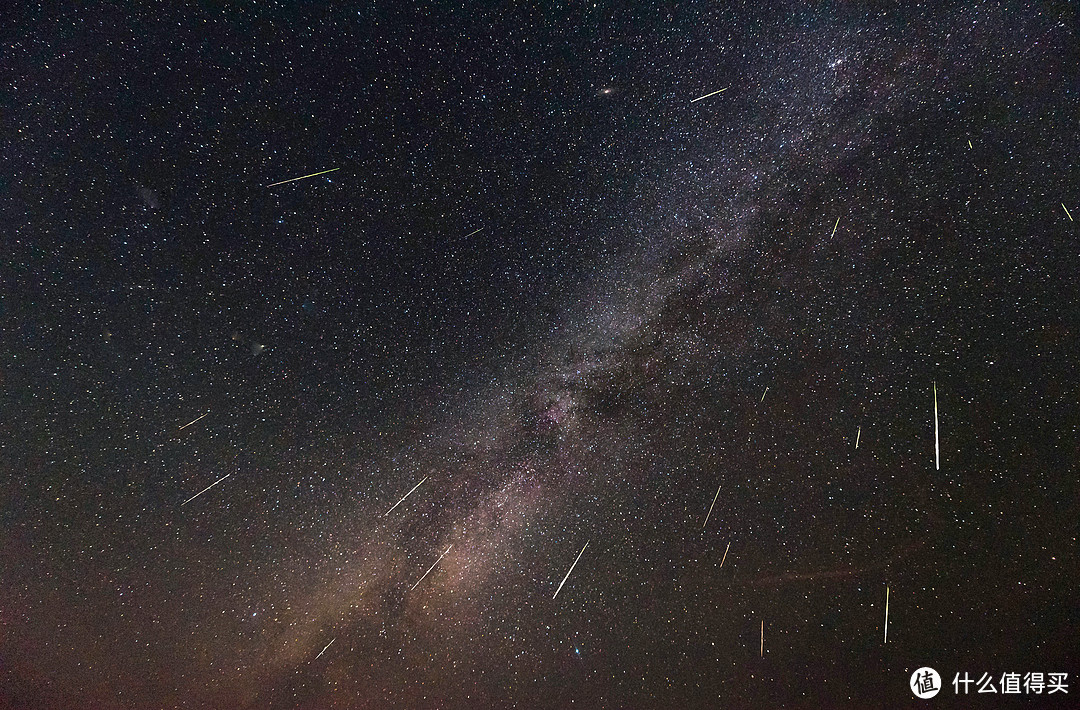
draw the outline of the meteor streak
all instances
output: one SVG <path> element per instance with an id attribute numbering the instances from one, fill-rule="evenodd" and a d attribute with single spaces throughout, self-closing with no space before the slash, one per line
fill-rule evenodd
<path id="1" fill-rule="evenodd" d="M 434 568 L 449 551 L 453 547 L 450 545 L 447 549 L 435 562 L 413 586 L 410 591 L 414 590 L 423 580 Z"/>
<path id="2" fill-rule="evenodd" d="M 861 426 L 859 426 L 857 431 L 857 435 L 855 445 L 855 449 L 857 450 L 859 444 L 859 440 L 861 435 Z"/>
<path id="3" fill-rule="evenodd" d="M 769 388 L 768 385 L 765 389 L 761 398 L 761 400 L 759 400 L 759 403 L 762 403 Z"/>
<path id="4" fill-rule="evenodd" d="M 181 506 L 185 505 L 201 495 L 222 481 L 231 476 L 231 474 L 227 474 L 191 497 L 183 502 Z"/>
<path id="5" fill-rule="evenodd" d="M 887 585 L 886 594 L 885 616 L 884 635 L 884 643 L 887 643 L 888 616 L 889 598 L 889 588 Z"/>
<path id="6" fill-rule="evenodd" d="M 334 168 L 307 175 L 289 179 L 269 184 L 265 187 L 270 187 L 295 181 L 301 180 L 339 170 L 341 168 Z"/>
<path id="7" fill-rule="evenodd" d="M 719 486 L 708 512 L 705 520 L 703 524 L 703 530 L 707 524 L 707 523 L 719 494 L 720 490 Z"/>
<path id="8" fill-rule="evenodd" d="M 761 634 L 760 651 L 760 655 L 763 659 L 763 651 L 764 629 L 764 622 L 762 619 L 761 626 Z"/>
<path id="9" fill-rule="evenodd" d="M 1062 202 L 1061 204 L 1062 206 L 1065 211 L 1071 222 L 1074 221 L 1071 215 L 1071 214 L 1067 208 Z"/>
<path id="10" fill-rule="evenodd" d="M 724 555 L 721 562 L 720 568 L 722 568 L 727 556 L 730 546 L 731 543 L 729 542 L 726 547 Z"/>
<path id="11" fill-rule="evenodd" d="M 934 397 L 935 436 L 935 462 L 936 470 L 940 470 L 939 451 L 939 434 L 938 411 L 938 407 L 936 389 L 936 380 L 933 385 Z"/>
<path id="12" fill-rule="evenodd" d="M 313 660 L 317 660 L 320 656 L 321 657 L 334 641 L 336 641 L 336 636 L 332 641 L 327 644 Z"/>
<path id="13" fill-rule="evenodd" d="M 555 599 L 575 567 L 590 542 L 587 542 L 573 563 L 563 579 L 553 597 Z"/>
<path id="14" fill-rule="evenodd" d="M 834 236 L 841 218 L 842 217 L 838 217 L 835 224 L 834 223 L 834 228 L 830 236 Z"/>
<path id="15" fill-rule="evenodd" d="M 182 430 L 190 426 L 199 421 L 210 413 L 209 411 L 194 420 L 180 427 L 179 427 L 178 431 Z"/>
<path id="16" fill-rule="evenodd" d="M 384 512 L 384 517 L 390 513 L 394 509 L 399 505 L 421 485 L 426 481 L 428 477 L 426 477 L 418 483 L 385 513 Z"/>
<path id="17" fill-rule="evenodd" d="M 731 87 L 726 87 L 724 88 L 699 97 L 690 101 L 690 104 L 712 96 L 721 93 L 725 91 Z"/>
<path id="18" fill-rule="evenodd" d="M 463 237 L 463 238 L 467 238 L 476 234 L 484 230 L 484 228 L 480 228 L 473 231 Z"/>

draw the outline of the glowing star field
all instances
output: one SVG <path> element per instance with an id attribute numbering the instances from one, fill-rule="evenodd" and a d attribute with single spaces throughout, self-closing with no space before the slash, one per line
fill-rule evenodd
<path id="1" fill-rule="evenodd" d="M 1068 707 L 1076 694 L 1080 429 L 1080 236 L 1079 25 L 1073 3 L 1010 2 L 565 4 L 260 3 L 163 7 L 18 5 L 3 35 L 3 173 L 0 184 L 0 708 L 868 708 L 933 703 L 994 707 L 1012 693 L 1032 707 Z"/>

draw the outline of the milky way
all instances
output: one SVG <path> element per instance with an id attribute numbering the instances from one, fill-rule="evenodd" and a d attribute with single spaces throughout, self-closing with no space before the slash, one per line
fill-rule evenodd
<path id="1" fill-rule="evenodd" d="M 1076 15 L 1062 4 L 1018 2 L 906 7 L 658 8 L 638 14 L 604 10 L 268 10 L 147 18 L 107 11 L 53 17 L 27 10 L 5 75 L 16 138 L 4 149 L 12 173 L 0 187 L 13 267 L 5 267 L 3 361 L 4 556 L 0 583 L 4 700 L 12 707 L 730 707 L 906 705 L 911 672 L 1075 672 L 1077 381 L 1076 227 L 1060 207 L 1079 205 Z"/>

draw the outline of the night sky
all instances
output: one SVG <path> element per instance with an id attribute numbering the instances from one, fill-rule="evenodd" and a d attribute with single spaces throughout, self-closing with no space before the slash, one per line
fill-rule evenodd
<path id="1" fill-rule="evenodd" d="M 1003 695 L 956 698 L 953 674 L 1069 672 L 1069 695 L 1017 696 L 1028 707 L 1064 707 L 1079 694 L 1080 503 L 1080 47 L 1076 6 L 1056 1 L 575 4 L 215 3 L 170 7 L 12 5 L 0 36 L 0 708 L 617 708 L 1001 706 Z M 936 668 L 946 686 L 934 701 L 915 700 L 908 679 L 921 665 Z"/>

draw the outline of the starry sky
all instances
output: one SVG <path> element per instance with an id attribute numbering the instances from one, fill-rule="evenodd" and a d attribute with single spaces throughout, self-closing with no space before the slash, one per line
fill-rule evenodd
<path id="1" fill-rule="evenodd" d="M 465 3 L 192 3 L 182 7 L 18 4 L 0 32 L 0 708 L 487 708 L 908 707 L 912 671 L 1077 674 L 1079 391 L 1080 45 L 1075 4 L 1012 0 L 999 2 Z M 1062 694 L 1038 698 L 1038 707 L 1066 707 Z"/>

